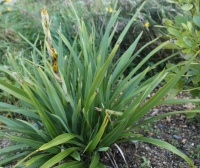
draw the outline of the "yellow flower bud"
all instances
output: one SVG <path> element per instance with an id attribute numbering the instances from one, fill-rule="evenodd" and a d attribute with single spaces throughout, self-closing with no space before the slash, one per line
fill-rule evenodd
<path id="1" fill-rule="evenodd" d="M 147 28 L 151 25 L 149 24 L 151 23 L 147 22 L 143 25 Z"/>
<path id="2" fill-rule="evenodd" d="M 47 12 L 46 8 L 43 8 L 41 12 L 42 21 L 46 29 L 49 29 L 50 24 L 48 12 Z"/>
<path id="3" fill-rule="evenodd" d="M 10 9 L 8 6 L 7 11 L 11 11 L 11 7 Z"/>
<path id="4" fill-rule="evenodd" d="M 113 9 L 111 8 L 106 8 L 106 12 L 112 13 L 113 11 Z"/>
<path id="5" fill-rule="evenodd" d="M 44 15 L 48 15 L 46 8 L 43 8 L 42 11 L 43 16 Z"/>

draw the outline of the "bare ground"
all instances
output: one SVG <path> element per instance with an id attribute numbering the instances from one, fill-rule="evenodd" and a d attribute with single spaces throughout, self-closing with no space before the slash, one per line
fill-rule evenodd
<path id="1" fill-rule="evenodd" d="M 200 115 L 196 115 L 193 119 L 188 119 L 185 114 L 182 114 L 162 119 L 147 125 L 140 129 L 135 132 L 139 133 L 145 136 L 163 140 L 175 146 L 193 160 L 197 168 L 200 168 Z M 119 146 L 123 152 L 127 163 L 126 165 L 122 156 L 116 146 L 112 146 L 108 156 L 105 152 L 102 156 L 102 161 L 106 164 L 108 168 L 144 168 L 189 168 L 190 166 L 183 159 L 169 151 L 156 146 L 151 144 L 139 142 L 134 143 L 132 142 L 125 143 L 119 144 Z M 168 112 L 184 110 L 190 109 L 195 106 L 188 104 L 186 105 L 176 105 L 170 106 L 166 105 L 158 106 L 151 110 L 148 116 L 152 116 L 157 115 Z M 115 166 L 112 164 L 116 162 Z"/>

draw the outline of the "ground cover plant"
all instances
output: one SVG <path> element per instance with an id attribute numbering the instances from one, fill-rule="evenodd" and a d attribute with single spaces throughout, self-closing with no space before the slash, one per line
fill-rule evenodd
<path id="1" fill-rule="evenodd" d="M 0 78 L 0 88 L 22 101 L 20 107 L 1 102 L 0 107 L 0 111 L 8 111 L 14 113 L 19 113 L 25 117 L 21 119 L 13 119 L 0 116 L 1 126 L 2 130 L 0 136 L 11 140 L 15 143 L 6 148 L 0 150 L 0 155 L 3 159 L 0 164 L 3 165 L 16 161 L 16 167 L 50 167 L 54 166 L 59 168 L 64 167 L 105 167 L 100 160 L 100 153 L 107 151 L 113 143 L 116 145 L 121 142 L 133 140 L 137 140 L 151 143 L 167 149 L 175 153 L 184 159 L 191 167 L 195 167 L 191 159 L 190 159 L 180 151 L 171 145 L 163 141 L 145 137 L 139 134 L 134 134 L 134 130 L 154 120 L 170 115 L 182 113 L 199 113 L 198 110 L 183 111 L 167 113 L 138 122 L 153 107 L 160 104 L 169 104 L 185 102 L 197 102 L 200 100 L 165 100 L 163 99 L 187 70 L 196 56 L 195 55 L 182 65 L 180 71 L 176 74 L 155 93 L 150 99 L 146 99 L 151 92 L 164 80 L 169 70 L 168 68 L 148 79 L 144 80 L 148 71 L 157 66 L 149 67 L 139 73 L 137 72 L 149 58 L 169 43 L 168 41 L 163 43 L 150 52 L 139 64 L 130 71 L 129 75 L 125 76 L 123 74 L 128 66 L 145 47 L 157 41 L 156 39 L 148 43 L 138 50 L 134 50 L 142 35 L 141 32 L 121 57 L 114 61 L 118 49 L 131 25 L 142 8 L 144 4 L 140 7 L 128 23 L 120 35 L 113 48 L 111 45 L 112 40 L 117 29 L 116 21 L 120 11 L 113 7 L 113 12 L 104 32 L 102 36 L 98 36 L 98 31 L 94 24 L 87 25 L 79 16 L 71 2 L 69 6 L 73 12 L 75 17 L 75 23 L 78 29 L 77 34 L 72 43 L 68 39 L 62 32 L 62 27 L 58 29 L 58 40 L 53 39 L 50 30 L 50 23 L 49 16 L 45 7 L 42 11 L 42 23 L 45 36 L 45 43 L 42 51 L 38 50 L 36 46 L 38 40 L 33 44 L 23 36 L 21 37 L 33 47 L 32 61 L 21 58 L 15 58 L 10 54 L 8 59 L 9 67 L 0 66 L 0 70 L 8 75 L 16 81 L 15 86 Z M 177 67 L 175 66 L 169 68 L 172 69 Z"/>

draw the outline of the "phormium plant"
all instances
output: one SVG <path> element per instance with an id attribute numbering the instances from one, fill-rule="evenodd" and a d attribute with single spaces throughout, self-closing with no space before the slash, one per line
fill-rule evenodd
<path id="1" fill-rule="evenodd" d="M 59 38 L 58 43 L 53 42 L 49 29 L 50 26 L 48 13 L 45 8 L 42 11 L 42 22 L 46 37 L 44 50 L 40 51 L 35 47 L 36 43 L 32 44 L 25 38 L 24 39 L 33 46 L 32 61 L 21 59 L 16 61 L 11 55 L 9 56 L 10 67 L 8 68 L 1 66 L 0 70 L 15 79 L 18 85 L 14 86 L 0 79 L 0 88 L 5 91 L 13 95 L 21 101 L 20 107 L 4 103 L 0 103 L 0 110 L 14 113 L 18 113 L 24 116 L 24 119 L 13 119 L 0 116 L 0 122 L 2 122 L 0 136 L 14 141 L 12 145 L 0 150 L 0 155 L 3 159 L 0 161 L 0 165 L 5 165 L 11 162 L 17 161 L 15 167 L 24 167 L 33 168 L 37 167 L 44 168 L 52 167 L 61 168 L 71 167 L 76 168 L 84 167 L 88 168 L 105 167 L 100 161 L 100 153 L 108 150 L 112 144 L 126 141 L 135 140 L 151 143 L 169 150 L 175 153 L 184 159 L 191 167 L 195 167 L 191 159 L 190 159 L 180 151 L 166 142 L 146 137 L 133 133 L 134 129 L 152 121 L 172 114 L 186 113 L 185 111 L 167 113 L 138 122 L 154 105 L 169 103 L 168 104 L 185 102 L 186 100 L 164 100 L 162 99 L 186 71 L 195 56 L 183 65 L 179 73 L 175 75 L 148 100 L 146 98 L 165 77 L 167 73 L 166 69 L 147 80 L 143 81 L 146 74 L 152 67 L 148 67 L 143 71 L 137 74 L 137 72 L 147 60 L 163 47 L 169 43 L 167 42 L 163 43 L 148 54 L 126 77 L 122 77 L 124 72 L 128 66 L 145 47 L 156 41 L 156 39 L 150 42 L 137 51 L 134 50 L 142 34 L 140 34 L 131 45 L 115 63 L 113 59 L 126 33 L 144 4 L 138 10 L 123 30 L 116 43 L 110 52 L 109 48 L 113 37 L 116 32 L 117 26 L 116 21 L 120 11 L 113 12 L 103 36 L 97 40 L 96 35 L 97 31 L 94 25 L 89 30 L 77 14 L 71 2 L 70 6 L 76 17 L 78 30 L 78 34 L 72 45 L 65 36 L 58 30 Z M 200 113 L 196 109 L 186 112 L 189 113 Z M 42 58 L 42 64 L 38 63 Z M 187 100 L 193 102 L 198 100 Z M 97 43 L 100 39 L 101 43 Z M 68 51 L 64 50 L 66 47 Z"/>

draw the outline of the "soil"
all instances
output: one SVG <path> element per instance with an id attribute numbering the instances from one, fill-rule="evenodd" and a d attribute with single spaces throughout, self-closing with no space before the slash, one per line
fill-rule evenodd
<path id="1" fill-rule="evenodd" d="M 120 151 L 116 146 L 113 146 L 109 152 L 102 155 L 101 159 L 108 168 L 189 168 L 190 166 L 183 159 L 169 151 L 156 146 L 151 144 L 140 142 L 125 142 L 127 143 L 117 144 L 123 153 L 125 160 L 124 160 Z M 144 136 L 158 139 L 163 140 L 173 145 L 180 150 L 194 161 L 196 167 L 200 168 L 200 115 L 196 115 L 195 117 L 191 119 L 188 118 L 183 114 L 170 117 L 164 118 L 150 124 L 148 124 L 136 132 L 141 134 Z M 195 107 L 191 104 L 185 105 L 164 105 L 158 106 L 151 110 L 149 114 L 145 117 L 153 116 L 168 112 L 184 110 L 191 109 Z M 126 159 L 127 165 L 125 162 Z"/>

